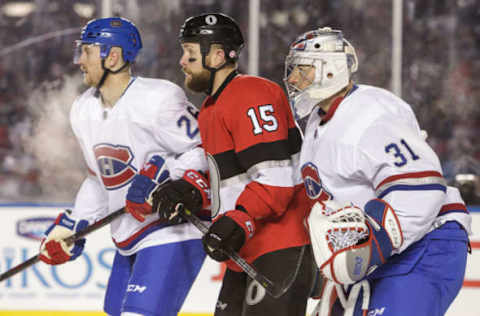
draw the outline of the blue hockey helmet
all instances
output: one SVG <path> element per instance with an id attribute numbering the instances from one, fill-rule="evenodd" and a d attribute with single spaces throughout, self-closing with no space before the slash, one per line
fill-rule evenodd
<path id="1" fill-rule="evenodd" d="M 89 21 L 82 30 L 80 40 L 76 41 L 78 48 L 83 44 L 95 44 L 100 46 L 100 57 L 104 60 L 108 55 L 111 48 L 115 46 L 122 48 L 122 57 L 126 62 L 133 63 L 139 51 L 142 47 L 142 43 L 139 31 L 135 25 L 130 21 L 124 18 L 118 17 L 112 17 L 108 18 L 102 18 Z M 74 58 L 74 62 L 76 63 L 80 55 L 78 49 Z"/>

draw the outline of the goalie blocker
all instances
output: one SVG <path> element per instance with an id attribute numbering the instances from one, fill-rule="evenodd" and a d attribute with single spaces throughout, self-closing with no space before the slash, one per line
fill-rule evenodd
<path id="1" fill-rule="evenodd" d="M 392 207 L 385 201 L 378 199 L 374 199 L 365 204 L 364 212 L 358 207 L 351 204 L 341 205 L 332 200 L 315 203 L 308 218 L 311 240 L 315 259 L 320 270 L 325 277 L 338 284 L 351 284 L 355 283 L 374 271 L 379 266 L 383 264 L 391 256 L 393 251 L 401 247 L 403 240 L 402 230 L 396 214 Z"/>

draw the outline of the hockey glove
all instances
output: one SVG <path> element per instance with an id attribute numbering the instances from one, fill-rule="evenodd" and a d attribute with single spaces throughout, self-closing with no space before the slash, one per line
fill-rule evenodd
<path id="1" fill-rule="evenodd" d="M 374 271 L 378 266 L 382 264 L 392 255 L 392 251 L 401 247 L 403 240 L 402 230 L 395 212 L 387 202 L 375 198 L 367 203 L 363 211 L 352 204 L 340 205 L 331 200 L 314 205 L 308 219 L 313 252 L 318 266 L 323 275 L 334 282 L 340 284 L 350 284 L 355 283 Z"/>
<path id="2" fill-rule="evenodd" d="M 172 223 L 181 223 L 183 220 L 176 211 L 176 207 L 178 203 L 183 203 L 185 208 L 195 213 L 207 207 L 210 203 L 210 190 L 207 179 L 200 173 L 194 170 L 187 170 L 181 179 L 171 181 L 159 187 L 153 195 L 153 209 L 158 212 L 160 217 Z"/>
<path id="3" fill-rule="evenodd" d="M 40 247 L 39 259 L 47 264 L 54 265 L 62 264 L 75 259 L 82 253 L 86 239 L 83 238 L 76 240 L 73 244 L 69 245 L 62 240 L 84 229 L 88 226 L 88 220 L 74 220 L 69 215 L 70 211 L 67 211 L 58 215 L 55 221 L 46 231 Z"/>
<path id="4" fill-rule="evenodd" d="M 139 173 L 135 175 L 126 197 L 126 210 L 136 219 L 142 223 L 145 219 L 146 215 L 152 214 L 152 205 L 153 201 L 152 194 L 159 186 L 169 180 L 169 172 L 166 167 L 165 160 L 161 157 L 155 154 Z"/>
<path id="5" fill-rule="evenodd" d="M 228 260 L 228 256 L 224 254 L 223 249 L 229 249 L 238 252 L 242 247 L 255 233 L 255 225 L 253 220 L 248 213 L 240 210 L 232 210 L 221 215 L 218 219 L 213 222 L 208 231 L 203 237 L 202 240 L 203 246 L 207 254 L 213 259 L 220 262 Z"/>

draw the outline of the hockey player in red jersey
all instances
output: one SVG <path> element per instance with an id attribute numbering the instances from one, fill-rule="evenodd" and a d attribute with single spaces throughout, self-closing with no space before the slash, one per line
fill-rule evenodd
<path id="1" fill-rule="evenodd" d="M 227 267 L 214 315 L 290 315 L 305 315 L 307 301 L 312 285 L 314 269 L 309 240 L 304 224 L 307 209 L 304 189 L 296 165 L 301 144 L 301 135 L 297 127 L 284 92 L 277 84 L 263 78 L 239 74 L 237 70 L 238 55 L 244 44 L 242 33 L 235 21 L 226 15 L 215 13 L 196 16 L 186 20 L 180 32 L 180 40 L 183 51 L 180 64 L 185 75 L 185 86 L 191 90 L 207 94 L 199 113 L 199 130 L 209 165 L 213 223 L 203 238 L 204 248 L 210 257 L 218 261 L 226 261 Z M 298 273 L 288 291 L 277 299 L 269 296 L 261 286 L 247 277 L 245 273 L 220 250 L 226 247 L 238 251 L 240 255 L 274 282 L 281 282 L 294 273 Z M 165 218 L 176 211 L 170 207 L 159 207 Z M 179 195 L 164 192 L 165 200 Z M 172 205 L 182 201 L 173 199 Z"/>

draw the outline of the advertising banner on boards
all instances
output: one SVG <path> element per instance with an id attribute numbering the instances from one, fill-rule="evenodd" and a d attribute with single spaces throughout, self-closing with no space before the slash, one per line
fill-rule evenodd
<path id="1" fill-rule="evenodd" d="M 0 315 L 7 315 L 16 310 L 31 311 L 27 315 L 35 315 L 35 311 L 47 310 L 54 311 L 102 311 L 104 294 L 115 251 L 107 226 L 88 235 L 84 252 L 77 260 L 58 266 L 50 266 L 41 262 L 0 283 Z M 0 207 L 0 272 L 4 272 L 37 254 L 43 233 L 55 218 L 62 208 L 57 207 L 8 205 Z M 472 252 L 469 256 L 464 286 L 447 313 L 447 316 L 461 315 L 466 316 L 478 316 L 477 300 L 480 294 L 480 209 L 470 207 L 473 217 L 473 228 L 474 234 L 471 238 Z M 213 314 L 224 268 L 223 265 L 207 258 L 198 277 L 193 286 L 181 311 L 189 315 L 202 314 Z M 318 301 L 310 300 L 307 311 L 311 312 Z"/>

